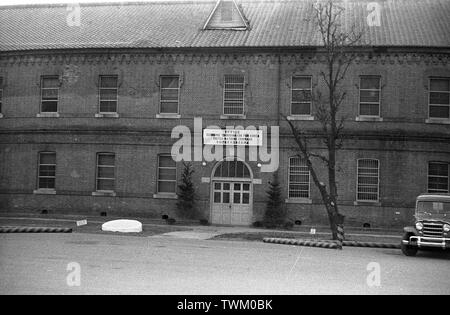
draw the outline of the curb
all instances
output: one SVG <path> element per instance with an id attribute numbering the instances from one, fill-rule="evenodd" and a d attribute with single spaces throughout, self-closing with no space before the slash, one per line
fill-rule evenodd
<path id="1" fill-rule="evenodd" d="M 305 246 L 311 247 L 315 247 L 335 249 L 340 249 L 338 241 L 326 240 L 318 241 L 320 240 L 309 240 L 295 239 L 273 238 L 264 238 L 262 242 L 269 243 Z M 396 249 L 400 249 L 402 245 L 383 243 L 366 242 L 350 241 L 343 241 L 342 244 L 343 246 L 354 247 L 380 248 Z"/>
<path id="2" fill-rule="evenodd" d="M 70 228 L 65 228 L 45 227 L 0 227 L 0 233 L 72 233 L 72 229 Z"/>
<path id="3" fill-rule="evenodd" d="M 290 245 L 295 245 L 312 247 L 316 247 L 334 249 L 339 249 L 339 245 L 335 242 L 319 241 L 304 240 L 298 239 L 293 239 L 273 238 L 264 238 L 262 242 L 269 243 L 283 244 Z"/>

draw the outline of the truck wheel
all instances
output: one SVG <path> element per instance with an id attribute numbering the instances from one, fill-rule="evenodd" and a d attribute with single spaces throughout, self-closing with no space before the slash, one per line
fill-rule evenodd
<path id="1" fill-rule="evenodd" d="M 402 243 L 401 248 L 402 251 L 404 255 L 409 256 L 416 256 L 418 249 L 416 246 L 406 245 Z M 405 234 L 405 237 L 404 235 L 403 240 L 407 240 L 409 241 L 411 234 Z"/>

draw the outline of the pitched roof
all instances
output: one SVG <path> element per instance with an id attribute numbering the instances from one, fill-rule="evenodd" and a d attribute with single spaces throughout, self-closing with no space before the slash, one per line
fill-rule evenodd
<path id="1" fill-rule="evenodd" d="M 244 31 L 202 29 L 217 2 L 213 0 L 197 0 L 187 1 L 174 0 L 137 3 L 81 4 L 81 26 L 68 26 L 67 22 L 67 5 L 0 6 L 0 51 L 9 51 L 45 49 L 108 48 L 185 48 L 208 47 L 287 47 L 320 46 L 319 33 L 310 18 L 312 14 L 311 1 L 307 0 L 236 0 L 239 6 L 249 23 L 249 29 Z M 373 0 L 343 0 L 339 3 L 346 8 L 342 25 L 356 24 L 358 28 L 365 28 L 364 41 L 373 46 L 399 46 L 450 47 L 450 0 L 386 0 L 377 2 L 381 5 L 381 26 L 367 27 L 368 3 Z"/>

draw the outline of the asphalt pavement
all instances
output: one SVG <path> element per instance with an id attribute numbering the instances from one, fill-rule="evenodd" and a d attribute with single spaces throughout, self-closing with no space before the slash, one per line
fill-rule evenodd
<path id="1" fill-rule="evenodd" d="M 71 234 L 0 234 L 0 294 L 218 294 L 222 295 L 251 294 L 450 294 L 449 264 L 450 254 L 441 252 L 424 252 L 415 257 L 405 257 L 399 250 L 359 248 L 345 248 L 341 251 L 337 250 L 260 243 L 256 242 L 211 240 L 167 236 L 135 237 L 131 236 L 75 233 Z"/>

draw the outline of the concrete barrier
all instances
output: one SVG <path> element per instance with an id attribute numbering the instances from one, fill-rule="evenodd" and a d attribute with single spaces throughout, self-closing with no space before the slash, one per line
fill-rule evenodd
<path id="1" fill-rule="evenodd" d="M 282 244 L 303 246 L 336 249 L 340 249 L 340 242 L 331 240 L 308 240 L 296 239 L 274 238 L 264 238 L 262 242 L 269 243 Z M 401 248 L 400 244 L 393 244 L 383 243 L 369 242 L 347 241 L 343 241 L 342 244 L 343 246 L 354 247 L 382 248 L 395 249 L 399 249 Z"/>
<path id="2" fill-rule="evenodd" d="M 282 244 L 291 245 L 305 246 L 312 247 L 317 247 L 333 249 L 339 249 L 339 245 L 335 242 L 321 241 L 308 240 L 294 239 L 272 238 L 265 238 L 264 237 L 263 242 L 270 243 Z"/>
<path id="3" fill-rule="evenodd" d="M 47 227 L 0 227 L 0 233 L 71 233 L 73 229 L 69 228 Z"/>

